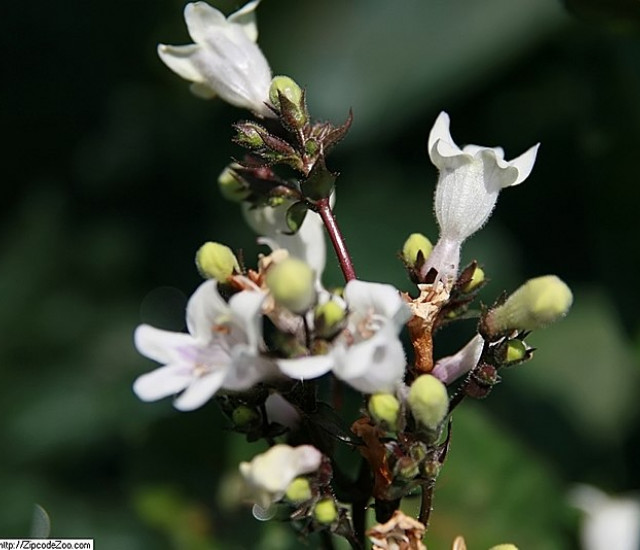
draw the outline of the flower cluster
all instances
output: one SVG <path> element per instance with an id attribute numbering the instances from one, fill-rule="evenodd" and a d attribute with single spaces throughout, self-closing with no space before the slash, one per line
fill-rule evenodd
<path id="1" fill-rule="evenodd" d="M 450 136 L 448 114 L 440 113 L 428 138 L 428 155 L 439 171 L 434 203 L 441 236 L 434 247 L 425 235 L 411 233 L 400 253 L 413 287 L 406 293 L 388 284 L 358 280 L 346 245 L 333 214 L 337 174 L 327 169 L 327 154 L 348 131 L 352 116 L 340 126 L 314 121 L 307 110 L 306 92 L 287 76 L 271 77 L 270 67 L 256 44 L 255 0 L 228 17 L 201 1 L 186 6 L 184 16 L 194 45 L 158 47 L 161 60 L 180 76 L 192 82 L 192 89 L 200 96 L 219 96 L 231 104 L 252 111 L 259 119 L 236 122 L 234 141 L 246 152 L 223 170 L 218 182 L 225 198 L 242 204 L 242 214 L 267 248 L 254 262 L 240 261 L 227 245 L 207 241 L 196 253 L 196 267 L 205 280 L 193 293 L 186 308 L 186 334 L 140 325 L 134 334 L 137 351 L 163 366 L 136 378 L 133 391 L 145 402 L 173 396 L 176 409 L 195 410 L 214 398 L 234 428 L 252 441 L 264 439 L 271 448 L 239 466 L 258 514 L 264 518 L 273 507 L 284 507 L 303 533 L 324 530 L 346 538 L 357 549 L 365 539 L 365 509 L 373 498 L 378 524 L 367 532 L 376 548 L 421 548 L 430 509 L 430 495 L 449 448 L 448 418 L 463 398 L 485 398 L 500 380 L 499 370 L 530 360 L 533 350 L 524 341 L 531 332 L 561 318 L 571 306 L 572 291 L 555 275 L 533 278 L 512 294 L 477 312 L 477 331 L 466 346 L 453 355 L 434 360 L 434 335 L 441 326 L 474 315 L 470 306 L 487 280 L 476 261 L 459 270 L 461 244 L 487 222 L 501 189 L 519 184 L 531 174 L 538 145 L 508 163 L 501 148 L 467 146 L 460 150 Z M 326 289 L 323 283 L 326 228 L 346 281 L 343 289 Z M 337 445 L 348 445 L 361 455 L 361 475 L 351 483 L 334 457 Z M 362 394 L 362 414 L 348 423 L 339 413 L 344 385 Z M 424 493 L 419 522 L 398 512 L 399 500 L 417 489 Z M 322 401 L 329 379 L 333 404 Z M 403 346 L 402 333 L 406 334 L 411 347 Z"/>

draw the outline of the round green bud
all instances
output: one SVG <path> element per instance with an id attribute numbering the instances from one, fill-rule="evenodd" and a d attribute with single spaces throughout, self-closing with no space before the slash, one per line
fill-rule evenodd
<path id="1" fill-rule="evenodd" d="M 402 256 L 407 265 L 415 266 L 418 258 L 418 253 L 422 251 L 423 258 L 426 260 L 433 248 L 431 241 L 427 237 L 420 233 L 413 233 L 408 237 L 403 246 L 402 252 Z"/>
<path id="2" fill-rule="evenodd" d="M 288 500 L 295 503 L 300 503 L 309 500 L 312 496 L 311 487 L 307 478 L 299 477 L 293 480 L 286 489 L 285 495 Z"/>
<path id="3" fill-rule="evenodd" d="M 492 547 L 488 550 L 518 550 L 518 547 L 512 544 L 500 544 Z"/>
<path id="4" fill-rule="evenodd" d="M 342 323 L 346 316 L 346 309 L 335 300 L 330 300 L 322 304 L 317 305 L 314 312 L 316 333 L 321 337 L 328 338 L 334 335 L 340 328 Z"/>
<path id="5" fill-rule="evenodd" d="M 316 521 L 321 524 L 326 525 L 333 523 L 338 517 L 338 510 L 334 501 L 332 498 L 324 498 L 317 502 L 313 510 L 313 516 Z"/>
<path id="6" fill-rule="evenodd" d="M 272 105 L 278 109 L 280 108 L 279 94 L 284 96 L 291 102 L 297 106 L 299 106 L 303 95 L 302 90 L 298 84 L 294 80 L 287 76 L 276 76 L 272 79 L 269 91 L 269 98 Z"/>
<path id="7" fill-rule="evenodd" d="M 235 427 L 241 430 L 249 430 L 257 424 L 260 420 L 260 415 L 256 410 L 245 405 L 240 405 L 233 410 L 231 417 L 231 419 Z"/>
<path id="8" fill-rule="evenodd" d="M 485 323 L 491 334 L 498 334 L 513 330 L 534 330 L 545 326 L 566 315 L 573 301 L 572 292 L 564 282 L 556 276 L 548 275 L 529 280 L 512 294 L 502 305 L 490 311 L 485 318 Z"/>
<path id="9" fill-rule="evenodd" d="M 221 173 L 218 178 L 218 184 L 220 191 L 224 198 L 232 202 L 242 202 L 251 192 L 242 184 L 232 166 L 227 166 Z"/>
<path id="10" fill-rule="evenodd" d="M 523 341 L 516 339 L 508 340 L 505 358 L 506 363 L 510 363 L 520 361 L 526 357 L 527 348 Z"/>
<path id="11" fill-rule="evenodd" d="M 485 278 L 485 273 L 480 267 L 476 267 L 470 280 L 462 289 L 465 293 L 469 293 L 476 289 L 480 285 L 484 282 Z"/>
<path id="12" fill-rule="evenodd" d="M 440 425 L 448 413 L 449 399 L 445 385 L 439 380 L 430 374 L 425 374 L 418 377 L 411 386 L 408 397 L 408 404 L 413 416 L 418 423 L 430 430 L 436 430 Z"/>
<path id="13" fill-rule="evenodd" d="M 376 393 L 371 396 L 368 403 L 368 410 L 375 422 L 391 430 L 397 429 L 397 425 L 400 408 L 400 404 L 397 398 L 393 395 L 389 393 Z"/>
<path id="14" fill-rule="evenodd" d="M 197 251 L 195 261 L 199 272 L 205 278 L 215 279 L 220 282 L 225 282 L 232 276 L 234 272 L 240 273 L 240 268 L 236 257 L 229 247 L 216 242 L 207 242 Z"/>
<path id="15" fill-rule="evenodd" d="M 277 303 L 295 313 L 302 313 L 310 308 L 316 300 L 315 279 L 313 271 L 304 261 L 294 258 L 287 258 L 269 269 L 266 276 L 266 283 L 273 297 Z"/>

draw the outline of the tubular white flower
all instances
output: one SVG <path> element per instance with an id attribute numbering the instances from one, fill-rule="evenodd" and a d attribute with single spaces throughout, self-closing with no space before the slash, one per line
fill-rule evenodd
<path id="1" fill-rule="evenodd" d="M 286 224 L 286 212 L 293 203 L 290 201 L 286 201 L 277 207 L 266 206 L 253 208 L 247 203 L 243 203 L 243 214 L 249 226 L 262 237 L 259 242 L 266 244 L 273 249 L 282 248 L 286 249 L 291 256 L 305 261 L 316 274 L 318 281 L 318 290 L 322 289 L 319 282 L 325 267 L 326 259 L 326 248 L 323 223 L 319 215 L 309 210 L 298 232 L 293 235 L 286 234 L 289 230 Z"/>
<path id="2" fill-rule="evenodd" d="M 340 379 L 363 393 L 394 392 L 404 376 L 406 361 L 404 350 L 397 335 L 410 316 L 409 308 L 402 300 L 397 289 L 390 285 L 353 280 L 346 284 L 344 296 L 350 312 L 347 322 L 347 326 L 333 342 L 334 346 L 328 354 L 294 359 L 282 359 L 277 361 L 282 372 L 293 378 L 302 380 L 319 377 L 331 371 Z"/>
<path id="3" fill-rule="evenodd" d="M 261 334 L 260 311 L 265 295 L 257 291 L 243 291 L 233 296 L 227 304 L 218 294 L 216 281 L 210 280 L 200 285 L 189 301 L 187 308 L 187 320 L 188 334 L 165 331 L 146 325 L 140 325 L 136 330 L 134 339 L 136 347 L 141 354 L 165 365 L 137 378 L 133 387 L 135 393 L 142 401 L 153 401 L 182 392 L 173 403 L 178 410 L 193 410 L 203 405 L 220 389 L 240 391 L 247 389 L 259 381 L 274 374 L 274 364 L 258 355 L 262 338 Z"/>
<path id="4" fill-rule="evenodd" d="M 583 550 L 635 550 L 640 547 L 640 501 L 634 498 L 624 497 L 611 497 L 595 487 L 587 485 L 579 485 L 572 490 L 569 496 L 571 503 L 585 513 L 585 518 L 580 533 Z"/>
<path id="5" fill-rule="evenodd" d="M 267 451 L 253 458 L 251 462 L 242 462 L 239 466 L 240 472 L 245 479 L 251 490 L 256 503 L 265 510 L 273 503 L 281 499 L 290 483 L 298 476 L 311 473 L 317 470 L 321 464 L 322 456 L 321 452 L 311 445 L 302 445 L 295 448 L 284 444 L 279 444 L 272 447 Z"/>
<path id="6" fill-rule="evenodd" d="M 440 171 L 435 193 L 434 208 L 440 229 L 440 238 L 427 260 L 422 270 L 423 277 L 432 268 L 437 269 L 439 279 L 449 284 L 457 275 L 461 244 L 487 221 L 494 207 L 501 189 L 520 184 L 529 176 L 535 161 L 539 144 L 532 147 L 524 153 L 511 161 L 505 161 L 503 148 L 491 148 L 467 144 L 462 150 L 453 141 L 449 128 L 450 121 L 447 113 L 441 111 L 430 133 L 428 143 L 430 160 Z"/>
<path id="7" fill-rule="evenodd" d="M 255 14 L 255 10 L 261 0 L 254 0 L 227 18 L 218 10 L 203 2 L 190 3 L 185 6 L 184 16 L 193 44 L 175 46 L 158 44 L 158 55 L 167 66 L 181 77 L 192 82 L 191 90 L 197 95 L 208 99 L 217 95 L 232 105 L 250 110 L 259 115 L 266 116 L 275 116 L 264 104 L 269 101 L 269 91 L 271 80 L 271 72 L 268 62 L 255 42 L 258 36 Z"/>
<path id="8" fill-rule="evenodd" d="M 460 350 L 453 355 L 442 358 L 436 362 L 431 374 L 440 380 L 445 384 L 449 384 L 468 372 L 476 366 L 480 358 L 484 344 L 484 340 L 480 335 L 476 335 Z"/>

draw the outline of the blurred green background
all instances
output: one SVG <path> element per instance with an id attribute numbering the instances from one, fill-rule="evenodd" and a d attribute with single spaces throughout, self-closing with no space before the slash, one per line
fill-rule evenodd
<path id="1" fill-rule="evenodd" d="M 470 549 L 481 549 L 506 540 L 524 549 L 577 549 L 578 514 L 567 505 L 566 494 L 575 482 L 586 482 L 616 494 L 639 488 L 640 412 L 639 228 L 640 73 L 639 6 L 636 0 L 482 0 L 331 0 L 307 2 L 264 0 L 259 10 L 260 43 L 276 74 L 287 73 L 307 88 L 312 114 L 339 123 L 352 106 L 355 118 L 351 134 L 330 158 L 330 168 L 339 170 L 337 211 L 360 277 L 410 288 L 396 253 L 410 231 L 438 235 L 430 205 L 437 173 L 426 157 L 426 137 L 440 109 L 450 112 L 456 142 L 503 146 L 511 159 L 539 140 L 542 144 L 534 173 L 522 186 L 503 192 L 490 224 L 466 244 L 463 260 L 479 259 L 492 280 L 482 295 L 487 302 L 532 276 L 556 272 L 575 290 L 575 306 L 567 319 L 527 340 L 539 350 L 531 363 L 513 370 L 485 403 L 464 403 L 456 417 L 452 451 L 437 488 L 429 549 L 449 548 L 455 534 L 465 534 Z M 51 515 L 53 537 L 94 537 L 100 550 L 298 548 L 285 525 L 259 523 L 233 499 L 238 490 L 228 472 L 260 450 L 229 431 L 214 403 L 189 414 L 175 412 L 169 400 L 143 405 L 131 392 L 131 381 L 154 366 L 132 349 L 132 332 L 140 321 L 173 330 L 182 330 L 185 301 L 200 280 L 193 266 L 194 251 L 204 240 L 220 240 L 254 258 L 256 237 L 240 222 L 237 209 L 220 199 L 214 182 L 231 155 L 239 153 L 230 143 L 232 122 L 246 114 L 221 103 L 201 101 L 156 58 L 156 43 L 189 43 L 182 15 L 183 1 L 43 2 L 4 4 L 5 82 L 0 106 L 5 134 L 0 253 L 0 537 L 27 536 L 34 502 L 42 505 Z M 473 333 L 473 324 L 442 332 L 437 355 L 450 353 Z M 331 257 L 325 282 L 338 284 L 341 278 Z M 227 0 L 215 4 L 229 13 L 240 4 Z"/>

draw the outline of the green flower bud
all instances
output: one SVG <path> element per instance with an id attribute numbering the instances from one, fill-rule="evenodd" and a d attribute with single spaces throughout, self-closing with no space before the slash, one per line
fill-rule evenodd
<path id="1" fill-rule="evenodd" d="M 278 109 L 280 108 L 279 94 L 284 95 L 288 100 L 296 105 L 299 105 L 302 99 L 302 90 L 298 84 L 294 80 L 287 76 L 275 76 L 272 80 L 269 92 L 269 98 L 274 107 Z"/>
<path id="2" fill-rule="evenodd" d="M 232 276 L 234 272 L 240 273 L 240 268 L 236 257 L 229 247 L 215 242 L 207 242 L 197 251 L 195 260 L 198 270 L 203 277 L 215 279 L 220 282 L 225 282 Z"/>
<path id="3" fill-rule="evenodd" d="M 234 127 L 236 131 L 236 135 L 234 137 L 234 141 L 245 148 L 254 149 L 261 149 L 265 144 L 262 136 L 267 133 L 268 133 L 264 127 L 252 121 L 244 121 L 235 124 Z"/>
<path id="4" fill-rule="evenodd" d="M 312 306 L 316 298 L 314 275 L 313 271 L 304 261 L 294 258 L 287 258 L 269 269 L 266 276 L 266 283 L 273 297 L 277 303 L 295 313 L 302 313 Z"/>
<path id="5" fill-rule="evenodd" d="M 505 363 L 511 363 L 523 360 L 526 356 L 527 348 L 523 341 L 517 339 L 513 339 L 508 341 L 507 346 L 505 357 Z"/>
<path id="6" fill-rule="evenodd" d="M 239 180 L 237 175 L 233 169 L 233 165 L 231 165 L 226 167 L 218 177 L 218 183 L 220 191 L 224 198 L 232 202 L 242 202 L 250 193 L 246 186 Z"/>
<path id="7" fill-rule="evenodd" d="M 339 331 L 346 316 L 346 309 L 335 300 L 330 300 L 322 304 L 317 305 L 314 312 L 315 323 L 314 324 L 316 333 L 321 337 L 328 338 L 334 335 Z"/>
<path id="8" fill-rule="evenodd" d="M 290 483 L 286 490 L 285 495 L 288 500 L 294 503 L 300 503 L 311 499 L 312 495 L 310 483 L 306 477 L 298 477 Z"/>
<path id="9" fill-rule="evenodd" d="M 417 262 L 419 252 L 422 252 L 423 258 L 425 261 L 434 247 L 431 242 L 425 235 L 418 233 L 413 233 L 408 237 L 403 246 L 402 252 L 402 256 L 407 265 L 414 267 Z"/>
<path id="10" fill-rule="evenodd" d="M 519 548 L 512 544 L 500 544 L 490 548 L 489 550 L 519 550 L 517 549 Z"/>
<path id="11" fill-rule="evenodd" d="M 474 271 L 470 281 L 462 288 L 463 292 L 469 293 L 476 289 L 480 285 L 484 282 L 485 278 L 485 273 L 480 267 L 476 267 Z"/>
<path id="12" fill-rule="evenodd" d="M 484 327 L 490 336 L 496 336 L 512 330 L 534 330 L 547 325 L 566 315 L 573 301 L 572 293 L 568 286 L 556 276 L 548 275 L 529 280 L 512 294 L 505 303 L 488 312 L 484 320 Z"/>
<path id="13" fill-rule="evenodd" d="M 235 428 L 243 432 L 250 431 L 257 426 L 261 419 L 260 415 L 256 410 L 245 405 L 240 405 L 233 410 L 231 418 Z"/>
<path id="14" fill-rule="evenodd" d="M 417 477 L 420 472 L 420 464 L 408 456 L 402 456 L 393 467 L 394 477 L 402 481 L 409 481 Z"/>
<path id="15" fill-rule="evenodd" d="M 439 380 L 431 375 L 426 374 L 418 377 L 411 386 L 408 397 L 408 404 L 413 416 L 418 423 L 430 430 L 435 431 L 440 425 L 448 413 L 449 399 L 445 385 Z"/>
<path id="16" fill-rule="evenodd" d="M 308 117 L 305 104 L 303 91 L 297 83 L 289 77 L 285 76 L 276 76 L 272 80 L 269 92 L 269 97 L 270 101 L 279 113 L 281 117 L 281 121 L 290 129 L 300 129 L 306 124 Z M 286 101 L 281 101 L 281 97 L 286 99 Z"/>
<path id="17" fill-rule="evenodd" d="M 397 426 L 400 404 L 398 400 L 394 395 L 387 393 L 376 393 L 371 396 L 368 403 L 368 410 L 375 422 L 391 430 L 395 430 Z"/>
<path id="18" fill-rule="evenodd" d="M 329 498 L 325 498 L 317 502 L 313 510 L 313 516 L 316 521 L 321 524 L 326 525 L 333 523 L 338 517 L 338 510 L 333 499 Z"/>

